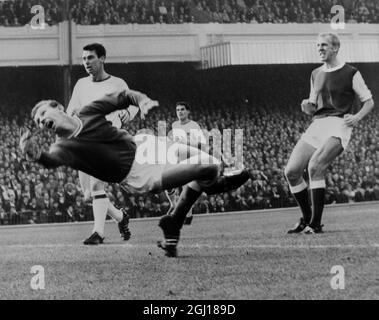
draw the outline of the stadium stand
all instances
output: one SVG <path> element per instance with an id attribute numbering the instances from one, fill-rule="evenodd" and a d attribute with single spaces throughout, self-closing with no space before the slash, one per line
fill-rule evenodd
<path id="1" fill-rule="evenodd" d="M 149 24 L 162 23 L 169 24 L 194 23 L 323 23 L 331 21 L 330 9 L 337 2 L 332 0 L 230 0 L 213 0 L 209 1 L 193 0 L 110 0 L 105 1 L 97 0 L 80 0 L 71 2 L 70 9 L 71 17 L 76 24 L 83 25 L 114 24 Z M 0 2 L 0 26 L 21 26 L 29 23 L 32 16 L 30 8 L 34 5 L 43 5 L 45 12 L 46 24 L 53 25 L 65 20 L 64 0 L 6 0 Z M 347 23 L 379 23 L 379 2 L 375 0 L 344 0 L 339 3 L 344 6 Z"/>
<path id="2" fill-rule="evenodd" d="M 130 86 L 146 92 L 160 101 L 161 107 L 153 112 L 145 121 L 136 118 L 127 128 L 134 135 L 140 128 L 150 128 L 156 132 L 158 120 L 166 120 L 168 129 L 176 118 L 173 106 L 177 100 L 188 99 L 193 107 L 191 117 L 207 130 L 228 128 L 244 130 L 244 163 L 255 169 L 255 179 L 234 192 L 208 197 L 202 196 L 194 208 L 194 213 L 204 213 L 269 208 L 289 207 L 295 205 L 283 175 L 283 169 L 294 145 L 309 123 L 309 118 L 299 111 L 299 101 L 308 94 L 309 72 L 314 65 L 231 67 L 197 73 L 187 65 L 170 64 L 156 65 L 141 64 L 133 65 L 116 65 L 107 65 L 110 72 L 119 76 L 126 75 Z M 84 221 L 92 218 L 91 209 L 82 199 L 77 172 L 69 168 L 60 168 L 56 170 L 47 170 L 36 164 L 29 163 L 22 158 L 18 146 L 19 130 L 32 125 L 29 115 L 30 109 L 40 98 L 47 98 L 44 92 L 49 92 L 49 96 L 61 100 L 58 81 L 51 81 L 51 76 L 57 68 L 49 67 L 38 68 L 7 68 L 3 70 L 4 80 L 0 87 L 3 102 L 0 108 L 0 224 Z M 327 204 L 379 200 L 379 114 L 376 110 L 356 128 L 348 150 L 334 162 L 327 175 Z M 168 204 L 162 195 L 143 197 L 127 194 L 116 185 L 109 185 L 106 189 L 111 200 L 119 206 L 126 207 L 132 217 L 160 216 L 167 211 Z M 374 85 L 379 66 L 375 64 L 362 64 L 357 67 L 362 71 L 375 97 L 379 94 Z M 54 140 L 51 135 L 45 133 L 38 136 L 39 144 L 46 148 Z M 7 90 L 17 78 L 18 88 L 24 88 L 23 94 L 15 90 Z M 74 70 L 74 77 L 82 76 L 82 69 L 78 65 Z M 29 89 L 26 84 L 32 81 L 40 84 Z"/>

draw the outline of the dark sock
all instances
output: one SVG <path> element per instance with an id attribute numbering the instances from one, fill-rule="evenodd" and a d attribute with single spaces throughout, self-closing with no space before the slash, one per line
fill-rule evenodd
<path id="1" fill-rule="evenodd" d="M 221 176 L 211 185 L 207 187 L 203 187 L 204 192 L 205 192 L 209 195 L 226 192 L 232 190 L 237 189 L 247 181 L 250 177 L 249 173 L 245 170 L 244 170 L 240 173 L 235 175 L 229 176 Z"/>
<path id="2" fill-rule="evenodd" d="M 325 197 L 325 188 L 317 188 L 315 189 L 311 189 L 312 205 L 312 218 L 310 224 L 311 227 L 319 227 L 321 224 L 322 215 L 324 207 Z"/>
<path id="3" fill-rule="evenodd" d="M 305 223 L 309 224 L 310 220 L 311 222 L 312 212 L 311 207 L 310 205 L 308 191 L 306 187 L 305 189 L 299 192 L 293 194 L 302 212 L 303 218 L 305 222 Z"/>
<path id="4" fill-rule="evenodd" d="M 181 193 L 177 203 L 171 215 L 173 217 L 176 224 L 179 229 L 181 229 L 184 223 L 187 214 L 193 205 L 202 193 L 202 191 L 197 191 L 187 186 L 186 185 L 183 189 L 182 193 Z"/>

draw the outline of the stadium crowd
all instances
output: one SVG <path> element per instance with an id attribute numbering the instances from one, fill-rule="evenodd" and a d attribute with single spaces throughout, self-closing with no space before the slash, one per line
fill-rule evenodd
<path id="1" fill-rule="evenodd" d="M 246 101 L 233 108 L 227 105 L 198 105 L 192 109 L 192 118 L 207 130 L 228 128 L 244 130 L 244 141 L 243 146 L 244 164 L 255 170 L 255 179 L 247 183 L 236 191 L 208 197 L 203 195 L 194 208 L 194 213 L 204 213 L 295 206 L 283 174 L 284 167 L 294 145 L 308 124 L 309 119 L 296 108 L 275 107 L 274 105 L 257 107 Z M 21 157 L 18 142 L 20 129 L 33 125 L 31 121 L 19 116 L 25 112 L 14 114 L 7 108 L 0 108 L 0 224 L 76 221 L 83 221 L 92 219 L 91 207 L 83 201 L 77 171 L 64 167 L 54 170 L 43 169 L 40 165 L 29 162 Z M 357 127 L 347 151 L 337 159 L 327 173 L 327 203 L 340 203 L 379 200 L 379 113 L 375 112 Z M 168 202 L 163 195 L 143 197 L 127 194 L 117 185 L 108 185 L 107 190 L 109 198 L 118 206 L 126 207 L 132 217 L 141 217 L 160 216 L 168 210 Z M 144 121 L 136 119 L 126 127 L 132 135 L 142 128 L 150 128 L 156 132 L 158 120 L 166 120 L 168 129 L 176 118 L 172 111 L 173 103 L 163 105 Z M 54 138 L 51 134 L 38 134 L 39 145 L 47 148 Z M 7 109 L 7 113 L 1 110 Z"/>
<path id="2" fill-rule="evenodd" d="M 345 10 L 346 23 L 379 23 L 379 2 L 375 0 L 346 0 L 340 1 L 328 0 L 206 0 L 110 0 L 106 1 L 96 0 L 71 0 L 69 11 L 74 22 L 81 25 L 116 24 L 154 24 L 159 23 L 170 24 L 193 23 L 321 23 L 329 23 L 332 16 L 330 12 L 333 5 L 342 4 Z M 45 14 L 45 22 L 51 26 L 67 19 L 64 0 L 6 0 L 0 2 L 0 26 L 21 26 L 29 23 L 33 15 L 30 10 L 34 4 L 43 6 Z"/>

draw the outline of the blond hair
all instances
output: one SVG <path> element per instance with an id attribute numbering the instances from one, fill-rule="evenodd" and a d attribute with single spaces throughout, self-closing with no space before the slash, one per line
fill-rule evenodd
<path id="1" fill-rule="evenodd" d="M 329 38 L 333 47 L 337 47 L 338 51 L 340 48 L 340 41 L 339 36 L 335 33 L 331 33 L 325 32 L 327 33 L 321 33 L 317 36 L 323 38 Z"/>
<path id="2" fill-rule="evenodd" d="M 56 108 L 61 105 L 60 104 L 60 103 L 55 100 L 43 100 L 39 102 L 38 102 L 33 108 L 31 112 L 31 116 L 33 120 L 34 118 L 34 117 L 37 112 L 39 108 L 46 104 L 50 107 Z"/>

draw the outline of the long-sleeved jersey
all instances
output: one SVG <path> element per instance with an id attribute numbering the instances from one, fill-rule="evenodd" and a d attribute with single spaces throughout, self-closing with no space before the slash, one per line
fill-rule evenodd
<path id="1" fill-rule="evenodd" d="M 136 147 L 133 137 L 124 130 L 115 128 L 106 118 L 106 115 L 117 110 L 126 109 L 131 105 L 140 106 L 150 98 L 140 92 L 129 90 L 122 91 L 107 95 L 103 99 L 95 101 L 82 108 L 78 115 L 75 115 L 79 121 L 80 125 L 71 138 L 60 138 L 53 144 L 48 152 L 42 152 L 38 162 L 49 168 L 65 165 L 84 172 L 103 181 L 110 182 L 120 182 L 126 177 L 130 170 L 135 157 Z"/>

